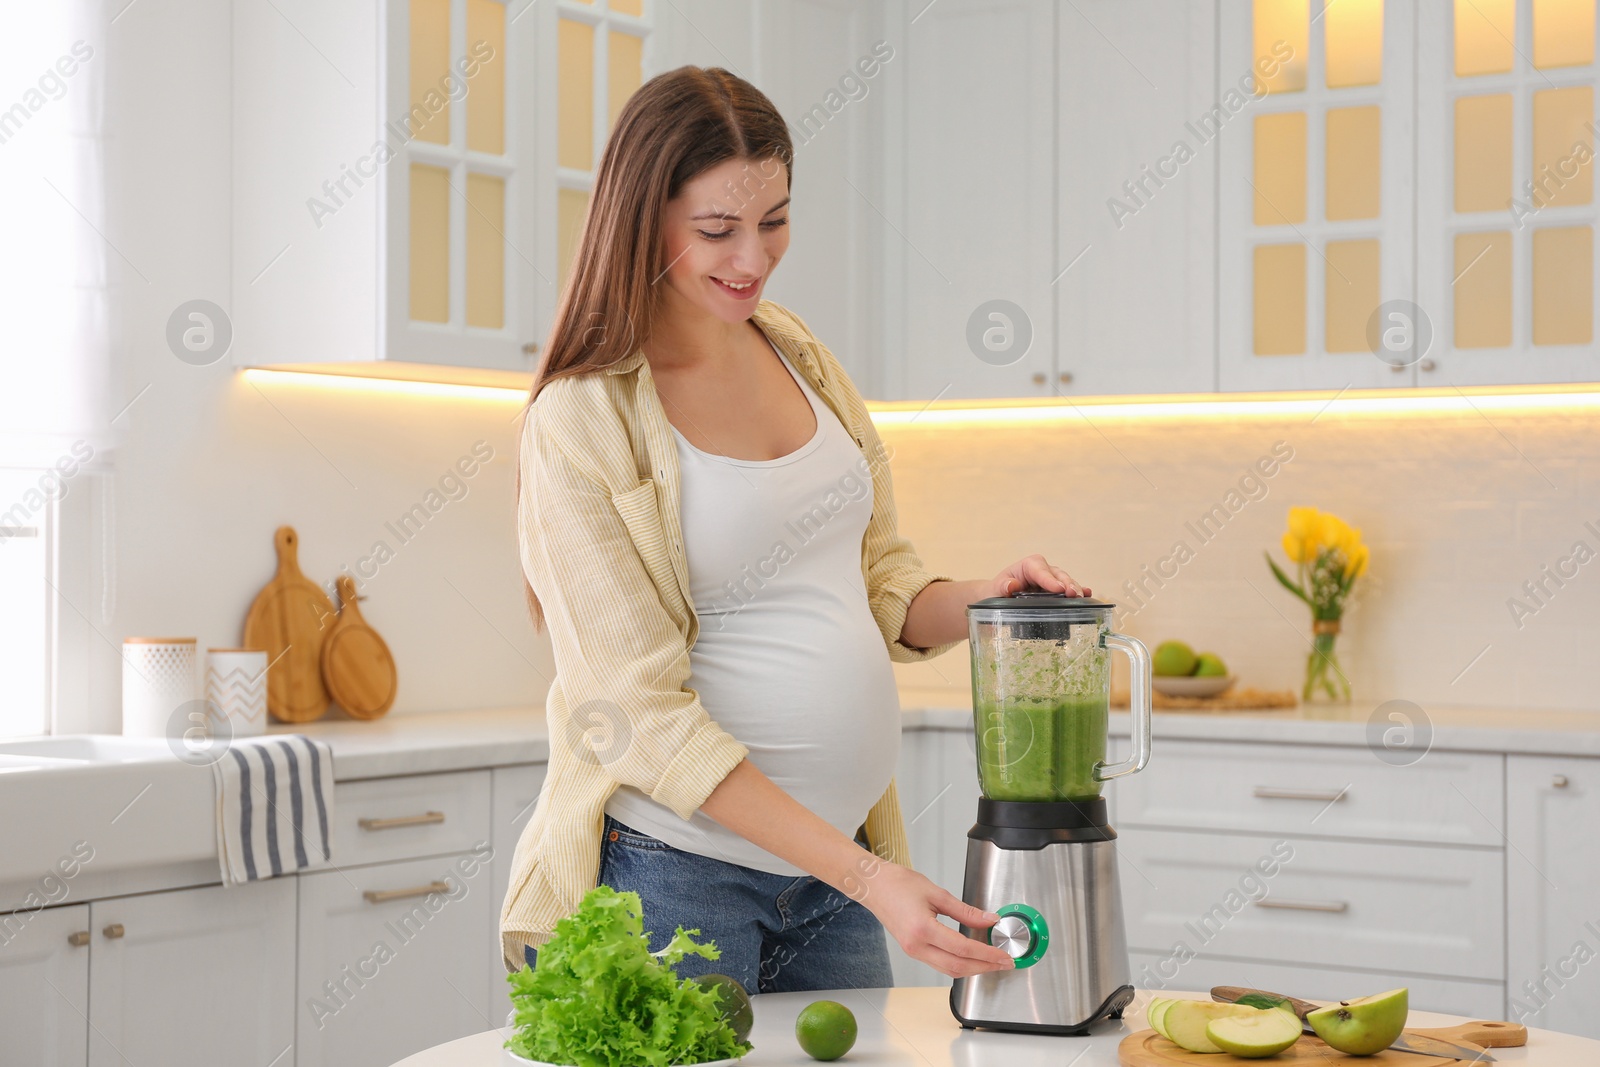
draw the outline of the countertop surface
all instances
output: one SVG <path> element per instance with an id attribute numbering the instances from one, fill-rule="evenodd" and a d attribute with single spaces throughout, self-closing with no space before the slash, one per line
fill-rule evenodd
<path id="1" fill-rule="evenodd" d="M 1381 743 L 1385 731 L 1400 727 L 1417 731 L 1414 743 L 1441 750 L 1600 757 L 1600 712 L 1428 707 L 1393 701 L 1386 704 L 1323 705 L 1256 712 L 1155 712 L 1154 741 L 1183 740 L 1358 746 Z M 269 733 L 302 733 L 330 744 L 337 780 L 347 780 L 540 762 L 548 759 L 549 743 L 542 706 L 393 714 L 372 722 L 335 718 L 304 724 L 273 724 Z M 970 731 L 973 715 L 966 695 L 952 690 L 901 689 L 903 719 L 906 730 Z M 1126 736 L 1130 720 L 1126 712 L 1112 712 L 1111 734 Z"/>
<path id="2" fill-rule="evenodd" d="M 915 987 L 911 988 L 825 991 L 763 995 L 752 998 L 756 1021 L 750 1039 L 754 1049 L 742 1062 L 750 1067 L 814 1067 L 815 1063 L 801 1051 L 794 1037 L 794 1021 L 802 1007 L 819 999 L 833 999 L 851 1008 L 859 1024 L 856 1046 L 839 1062 L 842 1067 L 865 1064 L 924 1067 L 1116 1067 L 1119 1041 L 1134 1031 L 1144 1029 L 1143 1006 L 1150 997 L 1142 992 L 1123 1021 L 1104 1024 L 1088 1037 L 1065 1037 L 963 1030 L 950 1013 L 947 987 Z M 1527 1047 L 1493 1050 L 1498 1063 L 1555 1067 L 1591 1067 L 1600 1061 L 1600 1041 L 1530 1028 Z M 509 1030 L 492 1030 L 442 1045 L 404 1059 L 393 1067 L 506 1067 L 513 1062 L 501 1050 Z M 1409 1022 L 1415 1026 L 1444 1026 L 1465 1021 L 1459 1017 L 1412 1011 Z M 1174 996 L 1206 999 L 1201 993 L 1170 993 Z M 1361 1061 L 1338 1055 L 1337 1059 L 1357 1064 Z"/>

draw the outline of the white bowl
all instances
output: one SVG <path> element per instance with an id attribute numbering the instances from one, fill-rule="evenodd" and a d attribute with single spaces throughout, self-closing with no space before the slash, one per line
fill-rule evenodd
<path id="1" fill-rule="evenodd" d="M 512 1067 L 563 1067 L 563 1065 L 553 1065 L 527 1059 L 519 1056 L 506 1049 L 502 1049 L 503 1062 Z M 729 1067 L 739 1062 L 734 1059 L 723 1059 L 695 1065 L 691 1067 Z M 683 1067 L 690 1067 L 690 1065 L 683 1065 Z"/>
<path id="2" fill-rule="evenodd" d="M 1171 697 L 1202 698 L 1216 696 L 1227 691 L 1237 681 L 1233 675 L 1221 676 L 1153 676 L 1153 684 L 1156 691 Z"/>

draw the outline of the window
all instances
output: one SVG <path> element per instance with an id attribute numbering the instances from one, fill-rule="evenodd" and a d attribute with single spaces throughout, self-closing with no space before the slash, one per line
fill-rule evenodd
<path id="1" fill-rule="evenodd" d="M 7 678 L 6 697 L 0 705 L 0 736 L 48 733 L 50 726 L 51 605 L 54 601 L 50 582 L 55 500 L 62 484 L 54 471 L 0 469 L 0 606 L 0 676 Z"/>

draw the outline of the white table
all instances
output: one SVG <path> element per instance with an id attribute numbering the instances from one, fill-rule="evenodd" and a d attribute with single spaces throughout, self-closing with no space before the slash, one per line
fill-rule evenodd
<path id="1" fill-rule="evenodd" d="M 1077 1067 L 1117 1067 L 1117 1044 L 1130 1032 L 1144 1028 L 1143 1008 L 1153 996 L 1141 990 L 1123 1022 L 1104 1024 L 1087 1038 L 963 1030 L 950 1013 L 947 987 L 912 987 L 892 989 L 846 990 L 762 995 L 752 998 L 755 1018 L 751 1039 L 754 1049 L 742 1062 L 749 1067 L 817 1067 L 794 1040 L 794 1022 L 801 1008 L 819 999 L 836 1000 L 853 1010 L 859 1025 L 858 1039 L 852 1051 L 837 1063 L 842 1067 L 870 1064 L 897 1067 Z M 1593 1067 L 1600 1064 L 1600 1041 L 1530 1028 L 1527 1047 L 1491 1050 L 1501 1064 L 1533 1064 L 1539 1067 Z M 511 1031 L 495 1030 L 467 1037 L 412 1055 L 393 1067 L 505 1067 L 501 1047 Z M 1465 1021 L 1460 1017 L 1413 1011 L 1409 1020 L 1413 1026 L 1444 1026 Z M 1208 999 L 1205 994 L 1168 992 L 1168 996 Z"/>

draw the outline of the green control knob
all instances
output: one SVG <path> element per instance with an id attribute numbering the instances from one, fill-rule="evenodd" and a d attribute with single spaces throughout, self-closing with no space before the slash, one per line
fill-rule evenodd
<path id="1" fill-rule="evenodd" d="M 1049 929 L 1038 911 L 1024 904 L 1009 904 L 996 909 L 1000 919 L 989 929 L 989 943 L 1000 948 L 1013 958 L 1018 969 L 1034 965 L 1044 955 L 1049 943 Z"/>

